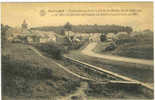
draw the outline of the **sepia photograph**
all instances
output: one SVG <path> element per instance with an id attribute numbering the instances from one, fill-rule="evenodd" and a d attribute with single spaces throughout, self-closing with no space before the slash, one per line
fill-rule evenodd
<path id="1" fill-rule="evenodd" d="M 153 43 L 154 45 L 153 15 L 153 2 L 30 2 L 1 2 L 1 73 L 2 77 L 1 82 L 2 96 L 2 100 L 154 100 L 154 50 Z"/>

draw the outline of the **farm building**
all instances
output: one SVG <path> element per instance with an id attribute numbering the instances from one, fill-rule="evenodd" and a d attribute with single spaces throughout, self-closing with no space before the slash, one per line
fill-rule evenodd
<path id="1" fill-rule="evenodd" d="M 23 22 L 24 23 L 22 23 L 20 28 L 13 28 L 9 29 L 7 33 L 8 33 L 7 35 L 7 39 L 10 41 L 15 42 L 30 43 L 45 43 L 51 41 L 56 42 L 56 33 L 52 32 L 54 31 L 47 32 L 43 31 L 33 30 L 28 29 L 28 25 L 25 19 Z"/>
<path id="2" fill-rule="evenodd" d="M 52 32 L 48 32 L 38 31 L 31 30 L 27 31 L 29 30 L 25 31 L 24 29 L 24 31 L 18 34 L 13 34 L 8 37 L 9 40 L 15 42 L 16 42 L 17 39 L 19 43 L 19 40 L 24 43 L 45 43 L 51 41 L 56 42 L 56 33 Z"/>
<path id="3" fill-rule="evenodd" d="M 106 37 L 107 41 L 113 41 L 115 37 L 115 34 L 113 33 L 110 33 L 106 34 Z"/>
<path id="4" fill-rule="evenodd" d="M 95 42 L 100 41 L 100 39 L 101 33 L 91 33 L 89 37 L 89 41 L 91 41 Z"/>
<path id="5" fill-rule="evenodd" d="M 65 36 L 70 37 L 75 35 L 77 33 L 70 31 L 65 31 Z"/>
<path id="6" fill-rule="evenodd" d="M 87 33 L 82 33 L 69 31 L 65 31 L 65 36 L 71 41 L 76 41 L 74 40 L 79 41 L 88 39 L 90 35 Z M 69 33 L 68 34 L 68 32 L 69 32 Z"/>

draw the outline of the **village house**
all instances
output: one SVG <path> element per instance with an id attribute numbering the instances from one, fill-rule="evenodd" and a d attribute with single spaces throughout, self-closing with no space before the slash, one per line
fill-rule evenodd
<path id="1" fill-rule="evenodd" d="M 35 30 L 32 31 L 32 36 L 31 36 L 28 35 L 30 41 L 30 37 L 31 37 L 31 42 L 32 40 L 35 44 L 36 42 L 39 43 L 45 43 L 51 41 L 56 42 L 56 33 L 52 32 L 36 31 L 37 30 L 33 31 Z"/>
<path id="2" fill-rule="evenodd" d="M 115 37 L 115 34 L 113 33 L 107 33 L 106 36 L 107 41 L 113 41 Z"/>
<path id="3" fill-rule="evenodd" d="M 54 32 L 49 32 L 35 31 L 31 31 L 31 33 L 27 32 L 29 33 L 22 33 L 17 35 L 16 38 L 20 39 L 23 43 L 43 43 L 50 42 L 51 41 L 56 42 L 56 36 Z"/>
<path id="4" fill-rule="evenodd" d="M 23 25 L 22 23 L 21 28 L 11 28 L 8 32 L 7 40 L 8 39 L 10 41 L 15 42 L 30 43 L 45 43 L 51 41 L 56 42 L 56 33 L 52 31 L 48 32 L 40 31 L 36 30 L 32 30 L 28 29 L 27 25 L 28 25 L 24 19 Z"/>
<path id="5" fill-rule="evenodd" d="M 69 31 L 69 34 L 68 31 L 65 31 L 65 36 L 68 37 L 69 40 L 72 41 L 79 41 L 80 43 L 81 40 L 85 40 L 89 39 L 90 35 L 89 33 L 85 33 L 75 32 Z"/>
<path id="6" fill-rule="evenodd" d="M 91 42 L 95 42 L 100 41 L 100 39 L 101 33 L 90 33 L 89 38 L 90 43 Z"/>

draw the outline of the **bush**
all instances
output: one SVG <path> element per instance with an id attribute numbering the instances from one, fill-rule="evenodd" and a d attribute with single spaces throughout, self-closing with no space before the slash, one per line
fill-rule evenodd
<path id="1" fill-rule="evenodd" d="M 115 43 L 118 45 L 120 45 L 126 43 L 131 43 L 132 41 L 132 43 L 135 42 L 136 42 L 136 38 L 132 37 L 128 34 L 122 33 L 119 34 L 118 33 L 114 39 Z"/>
<path id="2" fill-rule="evenodd" d="M 37 65 L 29 64 L 27 62 L 16 60 L 13 59 L 8 56 L 2 56 L 2 91 L 3 95 L 12 96 L 22 95 L 29 96 L 32 94 L 32 85 L 30 84 L 34 83 L 31 81 L 41 81 L 41 80 L 45 81 L 47 79 L 53 79 L 52 70 L 45 68 L 37 67 Z"/>
<path id="3" fill-rule="evenodd" d="M 66 46 L 68 51 L 71 50 L 75 50 L 76 48 L 76 50 L 81 48 L 82 47 L 87 43 L 88 39 L 78 39 L 81 41 L 76 41 L 74 40 L 70 41 L 66 36 L 64 39 L 64 43 L 62 45 Z"/>
<path id="4" fill-rule="evenodd" d="M 100 39 L 102 42 L 106 41 L 106 36 L 107 35 L 103 34 L 100 36 Z"/>
<path id="5" fill-rule="evenodd" d="M 116 47 L 112 42 L 111 44 L 106 47 L 104 51 L 111 51 L 117 48 Z"/>
<path id="6" fill-rule="evenodd" d="M 22 96 L 31 97 L 36 96 L 36 92 L 38 92 L 38 91 L 42 93 L 42 95 L 46 95 L 46 97 L 53 95 L 55 95 L 53 96 L 59 95 L 63 96 L 76 90 L 76 88 L 80 86 L 80 85 L 79 81 L 75 81 L 67 78 L 64 76 L 59 76 L 55 75 L 53 70 L 46 67 L 47 66 L 40 67 L 39 68 L 37 64 L 26 63 L 28 62 L 17 60 L 15 60 L 8 56 L 2 56 L 2 90 L 3 96 L 11 96 L 9 97 Z M 40 87 L 46 87 L 50 88 L 46 90 L 40 90 L 39 86 Z M 47 91 L 52 91 L 52 94 L 47 93 Z M 39 87 L 35 86 L 38 85 Z M 41 97 L 40 93 L 39 96 Z M 46 84 L 43 84 L 44 83 Z M 38 90 L 35 90 L 36 89 Z"/>
<path id="7" fill-rule="evenodd" d="M 47 43 L 44 43 L 36 45 L 34 46 L 36 47 L 45 53 L 46 55 L 55 59 L 61 59 L 64 52 L 66 52 L 66 51 L 63 45 L 58 44 L 51 42 Z"/>
<path id="8" fill-rule="evenodd" d="M 138 32 L 130 34 L 117 34 L 114 41 L 114 44 L 116 44 L 117 48 L 118 49 L 114 49 L 116 50 L 112 52 L 113 54 L 121 56 L 130 57 L 136 58 L 149 59 L 153 59 L 153 33 L 150 32 L 150 33 L 146 31 L 147 32 Z"/>
<path id="9" fill-rule="evenodd" d="M 72 42 L 72 45 L 69 46 L 69 50 L 71 50 L 76 49 L 76 50 L 81 48 L 85 43 L 85 41 L 81 41 L 79 42 Z"/>
<path id="10" fill-rule="evenodd" d="M 2 73 L 6 75 L 9 75 L 10 78 L 12 74 L 13 75 L 23 77 L 26 79 L 36 79 L 41 80 L 39 79 L 44 79 L 53 78 L 51 77 L 52 75 L 52 70 L 46 69 L 48 68 L 43 68 L 35 66 L 36 65 L 30 64 L 28 63 L 23 61 L 15 60 L 7 56 L 2 56 L 2 67 L 3 65 L 2 70 L 3 72 Z"/>

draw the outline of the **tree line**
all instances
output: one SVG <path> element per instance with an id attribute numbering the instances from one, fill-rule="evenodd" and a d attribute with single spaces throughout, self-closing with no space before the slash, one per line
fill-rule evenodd
<path id="1" fill-rule="evenodd" d="M 53 31 L 60 34 L 64 34 L 65 29 L 66 31 L 70 31 L 82 33 L 105 33 L 103 34 L 112 33 L 118 34 L 116 33 L 120 32 L 124 32 L 131 33 L 133 31 L 132 27 L 128 26 L 116 25 L 112 24 L 114 25 L 96 25 L 98 24 L 90 25 L 72 25 L 68 22 L 63 26 L 51 26 L 35 27 L 30 29 L 34 30 L 47 31 Z"/>

